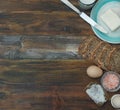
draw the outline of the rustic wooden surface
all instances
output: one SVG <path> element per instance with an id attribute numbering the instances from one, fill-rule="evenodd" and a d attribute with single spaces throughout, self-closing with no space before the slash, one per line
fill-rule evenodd
<path id="1" fill-rule="evenodd" d="M 100 83 L 100 79 L 93 79 L 89 78 L 86 74 L 86 68 L 93 63 L 88 61 L 87 61 L 77 54 L 77 50 L 79 45 L 84 38 L 94 35 L 89 25 L 79 18 L 79 16 L 72 11 L 58 0 L 1 0 L 0 3 L 0 71 L 0 110 L 104 110 L 102 109 L 110 110 L 114 110 L 111 106 L 109 101 L 101 107 L 99 107 L 89 98 L 85 92 L 85 87 L 91 82 L 96 82 Z M 71 0 L 78 8 L 78 1 Z M 108 93 L 109 96 L 113 95 L 113 93 Z M 85 12 L 89 15 L 89 10 Z"/>

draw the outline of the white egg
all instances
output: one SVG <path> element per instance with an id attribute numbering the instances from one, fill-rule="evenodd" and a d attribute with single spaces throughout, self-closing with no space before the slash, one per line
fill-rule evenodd
<path id="1" fill-rule="evenodd" d="M 103 72 L 104 71 L 100 68 L 94 65 L 90 66 L 87 68 L 87 75 L 92 78 L 98 78 L 98 77 L 102 76 Z"/>

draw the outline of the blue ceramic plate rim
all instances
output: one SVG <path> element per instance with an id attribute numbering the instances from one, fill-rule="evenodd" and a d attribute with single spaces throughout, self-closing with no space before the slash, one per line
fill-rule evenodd
<path id="1" fill-rule="evenodd" d="M 100 39 L 109 43 L 115 44 L 119 44 L 120 42 L 120 37 L 110 37 L 107 35 L 101 32 L 93 27 L 92 28 L 94 32 Z M 100 7 L 101 9 L 103 5 L 110 2 L 114 2 L 115 1 L 120 2 L 120 0 L 99 0 L 96 4 L 92 9 L 91 12 L 90 17 L 97 22 L 97 16 L 98 12 L 100 9 Z"/>

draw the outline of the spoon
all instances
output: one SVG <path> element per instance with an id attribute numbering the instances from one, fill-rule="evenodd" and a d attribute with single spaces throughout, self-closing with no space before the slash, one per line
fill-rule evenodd
<path id="1" fill-rule="evenodd" d="M 82 12 L 71 3 L 67 0 L 61 0 L 61 2 L 62 2 L 70 8 L 74 10 L 78 15 L 79 13 L 79 16 L 92 26 L 95 27 L 95 28 L 103 33 L 107 34 L 108 32 L 100 25 L 91 18 L 86 14 L 83 12 Z"/>

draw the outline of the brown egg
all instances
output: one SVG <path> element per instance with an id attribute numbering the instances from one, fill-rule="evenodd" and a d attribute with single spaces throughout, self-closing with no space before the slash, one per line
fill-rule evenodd
<path id="1" fill-rule="evenodd" d="M 94 65 L 90 66 L 87 68 L 87 75 L 92 78 L 100 78 L 98 77 L 102 76 L 103 72 L 102 69 Z"/>

